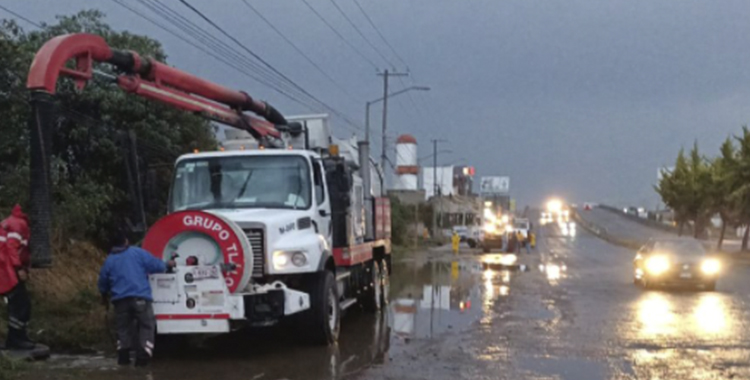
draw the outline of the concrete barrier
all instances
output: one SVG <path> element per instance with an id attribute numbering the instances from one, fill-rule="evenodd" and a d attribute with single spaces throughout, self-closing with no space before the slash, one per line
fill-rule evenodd
<path id="1" fill-rule="evenodd" d="M 637 250 L 645 244 L 645 242 L 634 241 L 625 239 L 619 238 L 610 234 L 605 227 L 602 227 L 589 222 L 579 215 L 577 211 L 573 210 L 572 217 L 582 227 L 596 236 L 612 244 L 626 248 Z"/>
<path id="2" fill-rule="evenodd" d="M 597 207 L 617 214 L 646 226 L 654 228 L 668 232 L 678 234 L 679 230 L 677 227 L 659 222 L 655 220 L 647 219 L 642 218 L 635 215 L 624 213 L 621 209 L 607 205 L 601 204 Z"/>

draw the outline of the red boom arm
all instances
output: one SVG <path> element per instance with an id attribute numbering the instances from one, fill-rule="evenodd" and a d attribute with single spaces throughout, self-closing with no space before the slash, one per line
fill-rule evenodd
<path id="1" fill-rule="evenodd" d="M 125 74 L 117 76 L 117 84 L 125 91 L 181 109 L 199 113 L 212 120 L 237 128 L 246 130 L 257 138 L 280 138 L 280 133 L 274 125 L 283 125 L 287 122 L 280 113 L 268 104 L 254 99 L 244 92 L 232 90 L 156 61 L 149 59 L 142 59 L 137 53 L 111 49 L 102 37 L 89 34 L 69 34 L 56 37 L 47 42 L 37 53 L 32 63 L 27 81 L 27 89 L 34 91 L 43 91 L 51 94 L 55 93 L 58 79 L 60 75 L 71 77 L 80 90 L 93 75 L 93 61 L 111 63 Z M 262 120 L 245 114 L 241 111 L 251 111 L 267 119 Z M 70 69 L 64 66 L 71 59 L 75 60 L 75 69 Z"/>
<path id="2" fill-rule="evenodd" d="M 279 146 L 280 130 L 275 126 L 283 126 L 289 130 L 285 118 L 275 109 L 266 103 L 255 100 L 246 93 L 229 89 L 153 60 L 141 58 L 137 53 L 111 49 L 102 37 L 89 34 L 70 34 L 56 37 L 45 43 L 37 53 L 32 63 L 27 81 L 33 111 L 29 122 L 30 141 L 30 201 L 31 253 L 33 265 L 40 267 L 50 266 L 52 262 L 50 240 L 52 201 L 50 191 L 50 168 L 52 135 L 56 121 L 54 96 L 60 74 L 72 78 L 79 89 L 83 89 L 94 73 L 93 66 L 94 61 L 112 64 L 121 74 L 115 78 L 118 86 L 125 91 L 187 111 L 199 113 L 208 118 L 249 132 L 264 145 Z M 243 111 L 250 111 L 265 118 L 263 120 L 249 116 Z M 71 60 L 76 61 L 73 69 L 65 66 Z"/>

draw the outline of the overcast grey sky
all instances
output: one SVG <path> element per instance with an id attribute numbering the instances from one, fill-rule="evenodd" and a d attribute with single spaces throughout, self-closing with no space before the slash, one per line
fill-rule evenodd
<path id="1" fill-rule="evenodd" d="M 414 134 L 420 142 L 420 156 L 431 154 L 430 138 L 442 137 L 450 141 L 441 148 L 454 150 L 441 161 L 474 164 L 479 175 L 509 175 L 513 194 L 521 204 L 538 204 L 552 194 L 576 201 L 604 201 L 654 207 L 658 199 L 652 189 L 658 167 L 671 164 L 680 147 L 689 147 L 696 139 L 706 153 L 714 154 L 723 138 L 738 132 L 750 117 L 750 1 L 618 1 L 378 0 L 357 0 L 413 74 L 403 83 L 431 86 L 431 93 L 416 92 L 394 99 L 389 116 L 389 140 L 404 132 Z M 382 96 L 382 83 L 374 67 L 343 42 L 300 0 L 247 0 L 351 94 L 341 91 L 260 20 L 241 0 L 188 0 L 190 2 L 311 93 L 363 125 L 365 101 Z M 51 22 L 55 16 L 93 7 L 105 11 L 113 28 L 148 35 L 163 42 L 172 65 L 270 101 L 287 114 L 322 112 L 305 108 L 238 73 L 110 1 L 58 0 L 0 0 L 6 6 L 34 20 Z M 308 0 L 346 39 L 382 69 L 389 66 L 349 25 L 329 0 Z M 378 36 L 352 0 L 334 0 L 398 70 L 407 70 Z M 176 0 L 159 0 L 216 33 Z M 334 120 L 336 134 L 344 138 L 354 133 L 339 120 Z M 380 126 L 379 108 L 374 108 L 373 124 Z M 150 12 L 136 1 L 128 1 L 133 7 Z M 398 90 L 404 85 L 394 78 L 392 88 Z M 0 10 L 0 17 L 11 17 Z"/>

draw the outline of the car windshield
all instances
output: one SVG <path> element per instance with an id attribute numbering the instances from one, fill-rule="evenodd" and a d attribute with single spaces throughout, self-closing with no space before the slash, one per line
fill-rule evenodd
<path id="1" fill-rule="evenodd" d="M 657 241 L 654 246 L 654 251 L 667 253 L 685 257 L 695 257 L 707 254 L 704 248 L 699 242 L 690 240 L 675 240 L 673 241 Z"/>
<path id="2" fill-rule="evenodd" d="M 295 155 L 212 157 L 184 160 L 177 165 L 171 197 L 171 211 L 193 209 L 240 208 L 269 208 L 306 209 L 310 207 L 311 196 L 309 166 L 305 157 Z"/>

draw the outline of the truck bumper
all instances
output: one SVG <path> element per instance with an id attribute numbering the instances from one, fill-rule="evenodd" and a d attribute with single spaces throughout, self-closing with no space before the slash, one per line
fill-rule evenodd
<path id="1" fill-rule="evenodd" d="M 185 275 L 197 271 L 204 271 L 206 268 L 183 268 L 180 273 L 156 274 L 149 277 L 154 299 L 153 305 L 158 334 L 212 334 L 229 332 L 231 328 L 230 321 L 244 321 L 256 325 L 269 325 L 275 323 L 284 316 L 295 314 L 310 308 L 310 296 L 306 293 L 288 288 L 285 284 L 279 281 L 269 284 L 253 286 L 248 293 L 230 293 L 222 275 L 206 278 L 191 277 Z"/>
<path id="2" fill-rule="evenodd" d="M 156 314 L 157 334 L 210 334 L 225 333 L 230 331 L 229 318 L 229 314 Z"/>
<path id="3" fill-rule="evenodd" d="M 251 324 L 260 326 L 273 324 L 283 317 L 304 311 L 310 308 L 310 302 L 309 295 L 303 292 L 288 288 L 282 282 L 276 282 L 268 285 L 259 286 L 254 289 L 254 293 L 244 295 L 245 317 Z"/>

